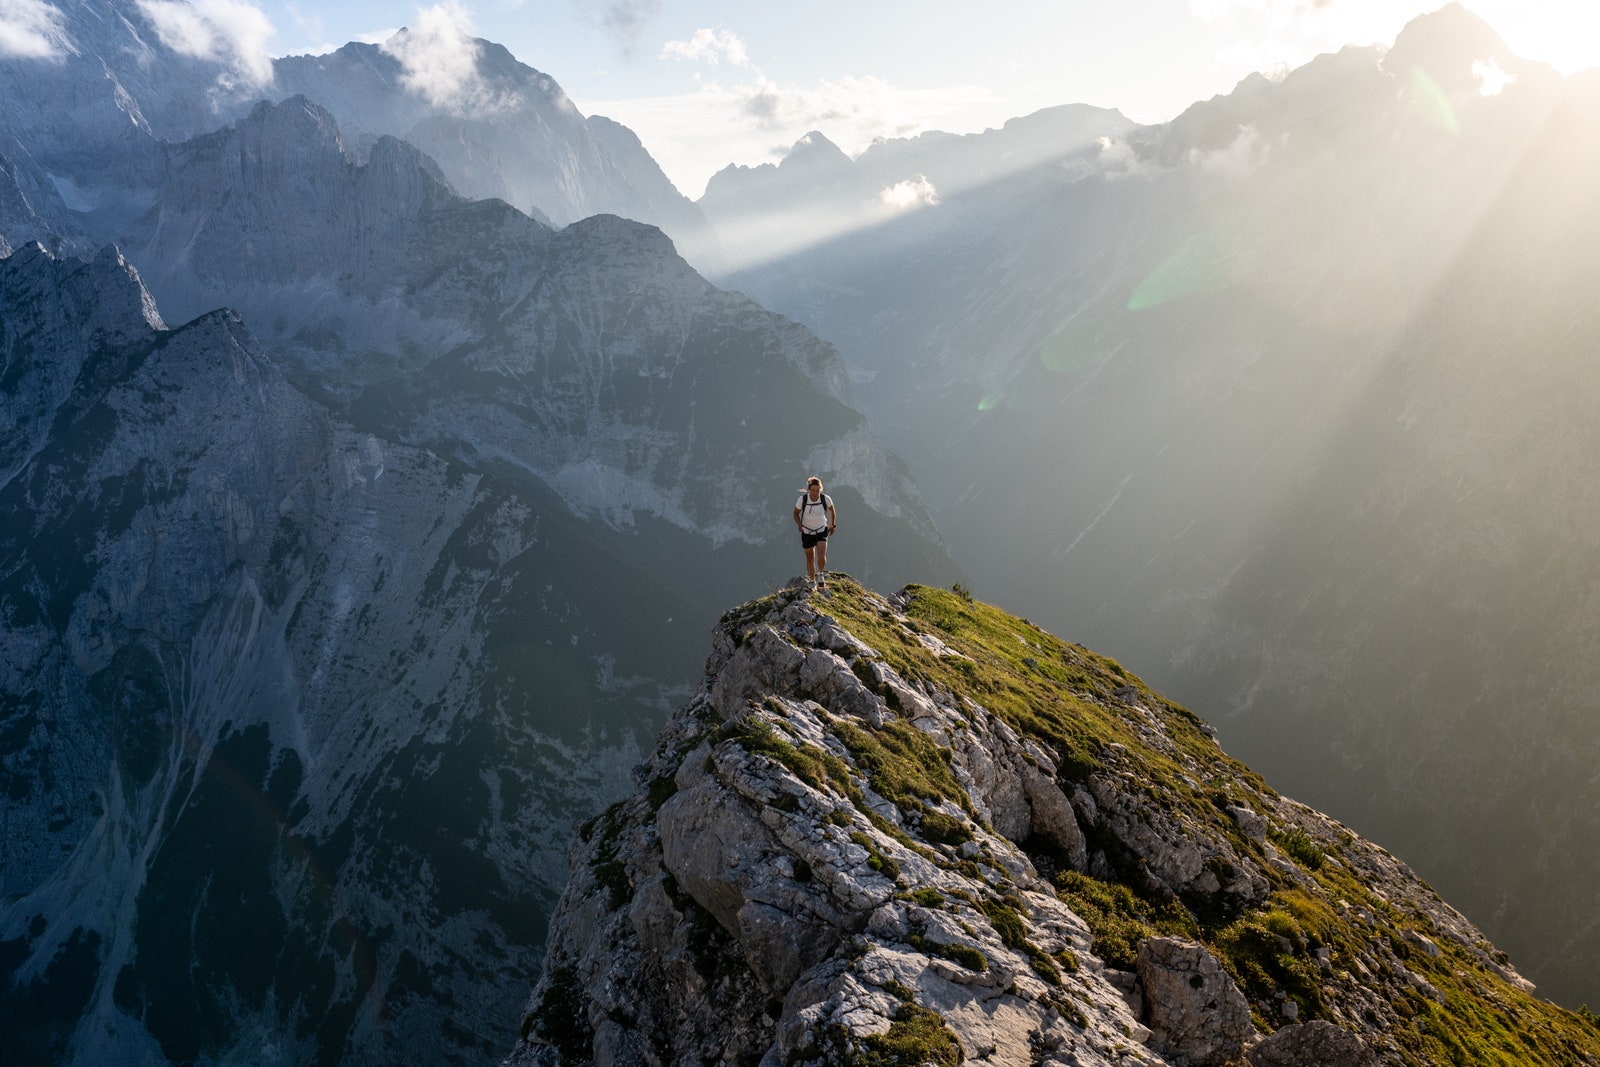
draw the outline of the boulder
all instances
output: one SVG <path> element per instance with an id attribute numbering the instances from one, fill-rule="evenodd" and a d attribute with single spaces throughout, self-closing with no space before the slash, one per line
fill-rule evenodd
<path id="1" fill-rule="evenodd" d="M 1139 944 L 1136 967 L 1143 990 L 1144 1021 L 1152 1030 L 1151 1045 L 1182 1067 L 1210 1067 L 1237 1060 L 1252 1029 L 1248 1005 L 1240 990 L 1209 951 L 1198 942 L 1172 937 L 1152 937 Z"/>
<path id="2" fill-rule="evenodd" d="M 1354 1033 L 1322 1020 L 1308 1022 L 1284 1027 L 1252 1049 L 1246 1059 L 1250 1067 L 1377 1067 L 1378 1058 Z"/>

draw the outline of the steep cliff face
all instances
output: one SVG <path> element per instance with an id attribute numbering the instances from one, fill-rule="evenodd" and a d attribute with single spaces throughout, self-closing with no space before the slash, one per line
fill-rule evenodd
<path id="1" fill-rule="evenodd" d="M 53 249 L 86 252 L 94 246 L 85 241 L 83 229 L 71 216 L 57 189 L 38 166 L 22 143 L 8 136 L 0 135 L 0 257 L 9 256 L 13 251 L 29 242 L 37 242 Z"/>
<path id="2" fill-rule="evenodd" d="M 924 559 L 938 554 L 933 528 L 901 463 L 880 445 L 850 401 L 847 371 L 832 348 L 740 295 L 716 289 L 690 267 L 657 228 L 612 216 L 597 216 L 555 231 L 499 201 L 467 201 L 455 195 L 432 161 L 404 142 L 381 137 L 360 163 L 329 112 L 303 97 L 262 105 L 234 126 L 166 149 L 162 189 L 152 209 L 107 231 L 140 268 L 167 315 L 177 320 L 225 303 L 259 330 L 298 379 L 366 428 L 476 464 L 505 463 L 551 487 L 579 514 L 627 528 L 646 515 L 720 545 L 759 543 L 784 530 L 782 508 L 773 509 L 808 468 L 850 483 L 864 571 L 879 567 L 911 537 Z"/>
<path id="3" fill-rule="evenodd" d="M 1284 797 L 1218 749 L 1205 723 L 1157 695 L 1119 665 L 964 596 L 913 586 L 887 600 L 842 577 L 822 595 L 797 584 L 727 613 L 716 628 L 704 683 L 635 772 L 636 794 L 582 826 L 570 852 L 571 872 L 513 1064 L 872 1064 L 1283 1065 L 1600 1063 L 1596 1022 L 1544 1002 L 1482 935 L 1398 860 L 1325 816 Z"/>
<path id="4" fill-rule="evenodd" d="M 479 1062 L 507 1044 L 544 936 L 544 918 L 565 877 L 562 854 L 571 822 L 618 793 L 653 731 L 693 639 L 676 637 L 670 618 L 695 602 L 644 564 L 619 533 L 576 519 L 552 492 L 351 427 L 295 388 L 232 314 L 220 311 L 169 331 L 131 267 L 112 252 L 87 265 L 28 248 L 0 262 L 0 628 L 0 1060 L 10 1063 L 203 1062 L 316 1063 Z"/>
<path id="5" fill-rule="evenodd" d="M 631 131 L 605 117 L 584 117 L 553 78 L 517 60 L 504 47 L 481 39 L 463 43 L 473 56 L 473 72 L 454 99 L 438 99 L 408 86 L 408 72 L 401 60 L 410 32 L 403 30 L 384 45 L 351 43 L 328 55 L 287 57 L 275 61 L 271 100 L 303 94 L 333 112 L 360 153 L 384 136 L 406 140 L 437 159 L 452 183 L 464 196 L 500 199 L 559 227 L 596 213 L 617 214 L 657 226 L 672 235 L 686 255 L 697 263 L 716 261 L 716 240 L 699 207 L 678 191 Z"/>

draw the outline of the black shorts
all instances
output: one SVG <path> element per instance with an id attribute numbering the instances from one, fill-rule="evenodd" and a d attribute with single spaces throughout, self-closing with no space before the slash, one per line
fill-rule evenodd
<path id="1" fill-rule="evenodd" d="M 820 542 L 826 541 L 829 532 L 825 529 L 815 534 L 805 532 L 802 529 L 802 549 L 810 549 Z"/>

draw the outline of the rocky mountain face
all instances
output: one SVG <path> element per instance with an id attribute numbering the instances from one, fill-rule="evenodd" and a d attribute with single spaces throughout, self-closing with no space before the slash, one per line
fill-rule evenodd
<path id="1" fill-rule="evenodd" d="M 1594 977 L 1596 886 L 1593 715 L 1599 678 L 1585 644 L 1593 630 L 1594 537 L 1600 505 L 1578 459 L 1600 447 L 1591 416 L 1595 208 L 1596 83 L 1518 60 L 1482 22 L 1454 4 L 1409 26 L 1391 48 L 1348 48 L 1271 81 L 1255 76 L 1164 126 L 1110 131 L 1064 162 L 1033 167 L 732 275 L 729 284 L 800 320 L 841 349 L 868 415 L 928 489 L 929 508 L 980 591 L 1149 667 L 1152 679 L 1214 719 L 1231 747 L 1293 791 L 1401 852 L 1518 957 L 1544 990 L 1573 1005 L 1600 1001 Z"/>
<path id="2" fill-rule="evenodd" d="M 498 200 L 465 201 L 415 146 L 382 137 L 359 159 L 327 111 L 297 97 L 207 135 L 146 146 L 127 196 L 68 202 L 34 157 L 0 174 L 4 218 L 53 227 L 57 248 L 117 244 L 89 263 L 52 255 L 12 229 L 0 274 L 0 761 L 0 1061 L 340 1064 L 483 1062 L 508 1048 L 558 889 L 571 822 L 615 797 L 671 707 L 693 689 L 693 662 L 719 604 L 800 564 L 787 511 L 807 472 L 823 474 L 841 511 L 841 559 L 886 576 L 953 569 L 900 462 L 867 430 L 836 352 L 796 325 L 703 281 L 655 227 L 604 215 L 555 231 Z"/>
<path id="3" fill-rule="evenodd" d="M 1284 797 L 1216 746 L 1212 729 L 1114 662 L 965 596 L 913 585 L 886 599 L 843 577 L 820 594 L 797 582 L 725 614 L 716 628 L 702 686 L 675 715 L 634 777 L 634 794 L 582 826 L 513 1065 L 629 1063 L 1161 1065 L 1592 1064 L 1600 1062 L 1597 1021 L 1538 999 L 1502 953 L 1395 857 L 1317 811 Z"/>
<path id="4" fill-rule="evenodd" d="M 625 647 L 586 571 L 613 564 L 617 546 L 573 520 L 558 500 L 342 425 L 291 386 L 232 314 L 220 312 L 168 331 L 128 265 L 111 254 L 85 267 L 29 249 L 0 264 L 5 412 L 3 646 L 5 824 L 0 949 L 6 1062 L 370 1062 L 396 1057 L 455 1063 L 489 1056 L 543 940 L 543 916 L 565 875 L 558 849 L 574 816 L 611 794 L 639 747 L 641 711 L 662 698 L 651 646 Z M 678 602 L 669 589 L 633 571 L 639 610 L 665 617 Z"/>
<path id="5" fill-rule="evenodd" d="M 477 464 L 504 463 L 556 490 L 575 512 L 624 528 L 647 514 L 718 547 L 760 545 L 789 528 L 783 505 L 800 469 L 817 469 L 843 481 L 867 574 L 892 565 L 903 576 L 941 555 L 933 528 L 900 461 L 880 445 L 851 401 L 847 373 L 834 350 L 744 297 L 712 287 L 680 258 L 658 229 L 603 215 L 554 231 L 499 201 L 466 201 L 452 194 L 429 159 L 391 137 L 377 141 L 364 165 L 353 156 L 329 113 L 299 98 L 257 108 L 246 121 L 168 149 L 161 196 L 150 211 L 104 232 L 140 264 L 160 305 L 178 319 L 223 302 L 255 324 L 298 380 L 363 427 Z M 725 559 L 718 573 L 746 565 Z"/>
<path id="6" fill-rule="evenodd" d="M 676 667 L 706 592 L 772 566 L 752 494 L 780 485 L 791 456 L 721 422 L 728 389 L 741 412 L 759 407 L 777 385 L 795 420 L 776 420 L 817 456 L 873 450 L 850 411 L 812 386 L 827 370 L 787 360 L 827 352 L 739 300 L 737 315 L 687 315 L 687 339 L 669 352 L 627 326 L 590 338 L 559 304 L 536 316 L 546 332 L 573 334 L 526 364 L 484 369 L 463 353 L 355 405 L 380 432 L 359 430 L 295 387 L 230 311 L 169 331 L 128 263 L 111 252 L 85 267 L 30 247 L 3 261 L 4 441 L 4 609 L 6 856 L 0 934 L 6 977 L 7 1052 L 81 1064 L 138 1055 L 183 1062 L 270 1044 L 267 1062 L 365 1062 L 395 1055 L 458 1063 L 499 1047 L 543 937 L 543 912 L 564 879 L 560 850 L 572 818 L 617 791 L 683 673 Z M 656 448 L 653 464 L 607 469 L 606 441 L 621 450 L 640 411 L 609 397 L 577 410 L 557 404 L 575 376 L 606 391 L 658 357 L 672 369 L 634 450 Z M 839 505 L 886 554 L 918 536 L 852 495 Z M 604 291 L 606 272 L 574 231 L 556 261 Z M 617 220 L 595 222 L 644 259 L 658 255 L 659 233 Z M 680 473 L 707 449 L 727 463 L 745 448 L 748 470 Z M 847 427 L 843 438 L 819 437 L 818 403 Z M 617 351 L 609 365 L 577 359 L 601 340 Z M 682 311 L 663 297 L 654 314 Z"/>
<path id="7" fill-rule="evenodd" d="M 10 235 L 17 235 L 16 240 L 41 242 L 58 251 L 86 247 L 85 235 L 70 219 L 70 215 L 47 176 L 35 165 L 24 147 L 17 141 L 0 138 L 0 257 L 8 256 L 15 250 Z"/>
<path id="8" fill-rule="evenodd" d="M 179 140 L 219 125 L 219 113 L 248 97 L 265 74 L 266 57 L 253 69 L 241 69 L 233 57 L 217 55 L 213 50 L 171 46 L 144 6 L 119 0 L 83 0 L 50 8 L 49 55 L 9 55 L 0 66 L 0 127 L 29 149 L 40 165 L 84 202 L 103 192 L 114 196 L 121 185 L 137 175 L 146 148 L 152 140 Z M 103 184 L 90 184 L 90 174 L 106 179 Z"/>
<path id="9" fill-rule="evenodd" d="M 220 34 L 208 42 L 195 39 L 206 18 L 196 13 L 183 33 L 156 7 L 123 0 L 79 0 L 60 9 L 51 57 L 9 57 L 0 67 L 0 126 L 26 148 L 76 211 L 115 208 L 155 198 L 148 187 L 159 181 L 160 142 L 179 143 L 243 118 L 259 103 L 305 96 L 333 114 L 360 160 L 384 137 L 403 139 L 437 160 L 454 189 L 466 197 L 499 199 L 558 227 L 599 212 L 616 214 L 659 226 L 678 241 L 684 254 L 707 266 L 719 263 L 716 240 L 698 207 L 678 192 L 631 131 L 604 117 L 584 117 L 551 77 L 519 62 L 502 46 L 476 39 L 450 43 L 473 61 L 443 84 L 424 76 L 409 57 L 430 45 L 406 29 L 381 46 L 353 43 L 325 56 L 269 57 L 237 53 Z M 45 241 L 45 234 L 32 230 L 24 239 Z"/>
<path id="10" fill-rule="evenodd" d="M 406 140 L 438 161 L 450 183 L 463 195 L 478 198 L 497 197 L 558 227 L 598 213 L 614 214 L 659 226 L 675 239 L 684 255 L 696 264 L 714 266 L 720 261 L 717 242 L 699 207 L 679 193 L 630 129 L 602 116 L 584 117 L 552 78 L 518 61 L 502 46 L 481 39 L 470 42 L 475 58 L 473 76 L 454 98 L 422 92 L 408 85 L 408 71 L 403 61 L 411 31 L 404 30 L 384 45 L 351 43 L 328 55 L 287 57 L 274 62 L 273 101 L 303 94 L 332 112 L 359 155 L 384 135 Z"/>

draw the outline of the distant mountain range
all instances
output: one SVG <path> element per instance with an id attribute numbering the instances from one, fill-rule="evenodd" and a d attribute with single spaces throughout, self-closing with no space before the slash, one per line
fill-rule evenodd
<path id="1" fill-rule="evenodd" d="M 413 34 L 404 30 L 383 45 L 351 43 L 328 55 L 285 57 L 243 72 L 236 57 L 209 57 L 165 45 L 161 28 L 142 5 L 124 0 L 80 0 L 62 9 L 63 54 L 50 60 L 11 59 L 0 65 L 0 129 L 64 191 L 72 209 L 126 210 L 148 207 L 133 196 L 157 142 L 178 143 L 244 117 L 262 99 L 277 102 L 302 94 L 330 113 L 359 161 L 384 135 L 405 140 L 432 157 L 456 193 L 471 198 L 499 198 L 550 225 L 561 226 L 596 213 L 612 213 L 662 227 L 696 262 L 717 263 L 716 241 L 697 206 L 677 192 L 632 132 L 602 116 L 585 118 L 550 77 L 519 62 L 501 46 L 482 40 L 460 42 L 473 53 L 473 71 L 446 88 L 418 84 L 406 62 Z"/>

